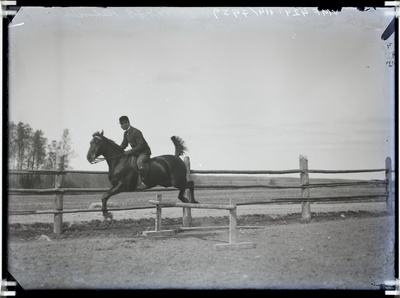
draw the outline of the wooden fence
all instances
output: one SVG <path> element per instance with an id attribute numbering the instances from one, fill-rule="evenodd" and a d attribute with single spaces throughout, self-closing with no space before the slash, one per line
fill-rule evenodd
<path id="1" fill-rule="evenodd" d="M 239 206 L 243 205 L 260 204 L 295 203 L 301 204 L 302 219 L 311 219 L 311 202 L 328 202 L 343 201 L 348 202 L 358 200 L 385 198 L 386 202 L 387 212 L 393 213 L 394 207 L 393 178 L 392 180 L 392 164 L 391 159 L 387 157 L 385 163 L 385 167 L 380 169 L 338 170 L 318 170 L 308 169 L 308 161 L 306 157 L 300 155 L 299 162 L 299 169 L 276 171 L 210 171 L 190 170 L 190 158 L 186 156 L 184 160 L 187 167 L 187 179 L 195 181 L 195 189 L 231 189 L 254 188 L 287 189 L 297 189 L 301 192 L 299 197 L 270 198 L 267 200 L 235 203 Z M 63 195 L 68 194 L 101 192 L 109 189 L 107 188 L 65 188 L 63 182 L 64 175 L 72 171 L 66 171 L 62 168 L 63 162 L 63 156 L 57 158 L 58 171 L 29 171 L 30 174 L 39 174 L 55 175 L 54 188 L 42 189 L 9 189 L 7 193 L 20 195 L 33 194 L 54 194 L 54 211 L 9 211 L 9 215 L 54 214 L 54 233 L 58 234 L 62 234 L 62 214 L 67 213 L 90 212 L 100 212 L 100 210 L 85 209 L 79 210 L 63 210 Z M 385 187 L 385 191 L 379 194 L 373 195 L 329 196 L 329 197 L 318 196 L 310 197 L 310 189 L 314 188 L 360 186 L 381 186 Z M 370 173 L 373 172 L 385 172 L 385 179 L 381 180 L 357 181 L 330 183 L 310 183 L 309 178 L 309 173 L 330 174 L 363 173 Z M 239 185 L 235 184 L 235 176 L 246 175 L 261 175 L 300 174 L 300 185 L 278 185 L 258 183 L 243 185 Z M 191 225 L 191 207 L 187 205 L 183 206 L 183 226 L 188 227 Z M 215 177 L 216 174 L 225 183 L 217 184 L 210 184 L 204 183 L 205 178 Z M 140 207 L 120 208 L 109 209 L 109 211 L 119 211 L 155 208 L 147 206 Z M 172 188 L 166 189 L 145 190 L 146 192 L 151 191 L 157 192 L 161 191 L 176 190 Z M 10 174 L 18 175 L 22 175 L 27 172 L 10 172 Z M 187 190 L 187 195 L 190 200 L 190 192 Z M 101 172 L 103 175 L 107 172 Z"/>
<path id="2" fill-rule="evenodd" d="M 264 185 L 259 184 L 251 185 L 235 185 L 229 182 L 224 185 L 199 185 L 195 183 L 196 188 L 218 188 L 222 189 L 259 188 L 282 189 L 298 189 L 302 192 L 300 197 L 272 198 L 268 200 L 237 203 L 237 206 L 243 205 L 262 204 L 291 203 L 301 203 L 301 208 L 302 218 L 307 220 L 311 218 L 311 202 L 321 202 L 350 201 L 370 199 L 386 198 L 386 207 L 388 213 L 393 213 L 394 207 L 394 198 L 392 173 L 393 172 L 391 158 L 387 157 L 385 161 L 385 167 L 378 169 L 339 170 L 326 170 L 308 169 L 308 161 L 307 157 L 300 155 L 299 160 L 299 169 L 275 171 L 208 171 L 190 170 L 190 180 L 195 180 L 193 176 L 212 175 L 220 175 L 227 174 L 231 175 L 231 179 L 236 175 L 240 175 L 247 174 L 252 175 L 267 174 L 271 175 L 292 174 L 300 174 L 300 185 L 296 186 Z M 309 173 L 328 174 L 370 173 L 375 172 L 385 172 L 385 180 L 359 181 L 320 183 L 316 183 L 310 184 L 309 177 Z M 328 196 L 318 196 L 310 197 L 310 189 L 315 188 L 330 188 L 354 186 L 364 186 L 385 186 L 385 192 L 380 194 L 370 195 Z M 184 223 L 190 226 L 191 219 L 189 210 L 184 213 Z M 188 169 L 190 169 L 190 160 L 187 156 L 185 159 Z"/>

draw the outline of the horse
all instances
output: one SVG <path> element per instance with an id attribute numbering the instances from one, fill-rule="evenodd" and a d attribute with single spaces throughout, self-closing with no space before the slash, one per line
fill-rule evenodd
<path id="1" fill-rule="evenodd" d="M 104 136 L 104 131 L 100 132 L 94 132 L 87 155 L 87 160 L 92 164 L 98 162 L 101 154 L 107 162 L 109 169 L 108 177 L 112 186 L 102 197 L 102 213 L 105 220 L 113 218 L 113 214 L 107 211 L 107 200 L 118 193 L 136 191 L 139 173 L 135 156 L 126 156 L 123 149 L 113 141 Z M 159 185 L 167 188 L 173 186 L 179 190 L 178 199 L 188 204 L 189 200 L 184 196 L 186 189 L 189 189 L 191 195 L 190 203 L 198 203 L 194 198 L 194 181 L 187 181 L 187 171 L 186 166 L 180 156 L 184 154 L 187 149 L 183 140 L 176 136 L 172 136 L 171 139 L 175 147 L 175 155 L 162 155 L 151 158 L 146 164 L 146 184 L 149 189 Z"/>

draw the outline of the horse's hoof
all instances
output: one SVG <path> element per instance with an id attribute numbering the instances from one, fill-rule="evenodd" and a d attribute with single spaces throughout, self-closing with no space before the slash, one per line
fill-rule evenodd
<path id="1" fill-rule="evenodd" d="M 112 221 L 113 219 L 113 214 L 110 212 L 108 212 L 104 214 L 103 213 L 104 221 L 108 221 L 108 220 Z"/>

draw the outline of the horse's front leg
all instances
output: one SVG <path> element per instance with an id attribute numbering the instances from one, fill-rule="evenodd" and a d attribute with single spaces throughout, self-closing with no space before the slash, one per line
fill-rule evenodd
<path id="1" fill-rule="evenodd" d="M 105 193 L 102 197 L 102 211 L 105 222 L 108 219 L 113 219 L 113 217 L 112 213 L 107 211 L 107 202 L 110 197 L 119 193 L 123 191 L 124 189 L 124 184 L 121 182 L 118 183 L 118 184 L 114 186 Z"/>

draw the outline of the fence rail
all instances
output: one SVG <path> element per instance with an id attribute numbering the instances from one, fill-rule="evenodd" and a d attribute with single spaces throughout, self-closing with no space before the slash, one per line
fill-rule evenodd
<path id="1" fill-rule="evenodd" d="M 302 171 L 298 169 L 295 169 L 291 170 L 268 170 L 270 171 L 264 170 L 191 170 L 190 173 L 193 174 L 248 174 L 252 175 L 257 174 L 296 174 L 301 172 Z"/>
<path id="2" fill-rule="evenodd" d="M 196 180 L 195 189 L 244 189 L 248 188 L 283 189 L 300 189 L 300 197 L 293 197 L 271 198 L 262 201 L 242 202 L 237 202 L 237 206 L 260 204 L 301 203 L 301 212 L 304 219 L 311 219 L 310 202 L 315 202 L 356 201 L 386 198 L 387 212 L 393 212 L 394 208 L 394 199 L 392 175 L 392 160 L 388 157 L 385 161 L 385 168 L 375 169 L 343 170 L 318 170 L 308 169 L 308 161 L 306 157 L 300 155 L 299 162 L 300 166 L 299 169 L 284 170 L 246 171 L 235 170 L 231 171 L 224 170 L 220 171 L 214 170 L 190 170 L 190 158 L 185 156 L 185 162 L 187 169 L 187 176 L 188 180 Z M 38 195 L 43 194 L 54 195 L 55 211 L 9 211 L 9 215 L 54 214 L 54 232 L 61 235 L 62 218 L 62 214 L 69 213 L 92 212 L 99 212 L 102 210 L 83 209 L 63 210 L 63 196 L 66 194 L 97 193 L 106 191 L 110 188 L 66 188 L 63 182 L 63 178 L 67 173 L 92 174 L 109 174 L 106 172 L 100 171 L 96 172 L 82 171 L 66 171 L 62 168 L 63 164 L 63 156 L 57 157 L 58 171 L 12 171 L 8 174 L 17 175 L 21 175 L 25 174 L 34 175 L 55 175 L 54 187 L 46 189 L 9 189 L 8 193 L 12 195 Z M 309 178 L 309 173 L 334 174 L 357 173 L 366 173 L 369 172 L 385 172 L 385 180 L 356 181 L 342 182 L 318 183 L 310 183 Z M 385 187 L 385 191 L 381 194 L 369 195 L 335 196 L 310 196 L 310 189 L 315 188 L 329 188 L 348 187 L 350 186 L 362 186 Z M 295 173 L 300 174 L 300 185 L 271 185 L 255 180 L 250 184 L 239 185 L 231 176 L 250 175 L 268 175 L 293 174 Z M 187 204 L 180 206 L 184 208 L 183 225 L 187 227 L 191 225 L 191 207 Z M 150 206 L 142 206 L 140 207 L 121 208 L 107 209 L 110 211 L 121 211 L 153 208 Z M 211 184 L 204 181 L 205 177 L 215 176 L 219 174 L 220 184 Z M 176 190 L 173 188 L 157 188 L 145 191 L 159 192 Z M 189 199 L 190 199 L 190 192 L 186 192 Z M 179 203 L 175 203 L 174 207 L 178 207 Z"/>
<path id="3" fill-rule="evenodd" d="M 109 190 L 109 188 L 52 188 L 50 189 L 10 189 L 8 190 L 8 194 L 13 195 L 24 195 L 47 194 L 54 194 L 59 193 L 66 194 L 70 194 L 93 193 L 103 193 Z M 173 191 L 176 189 L 168 188 L 158 188 L 154 189 L 148 189 L 144 191 L 146 192 L 158 192 Z M 145 192 L 141 190 L 140 190 L 134 191 L 136 192 Z"/>
<path id="4" fill-rule="evenodd" d="M 370 195 L 348 196 L 318 196 L 307 198 L 307 201 L 312 202 L 324 202 L 347 201 L 363 201 L 373 199 L 386 198 L 386 195 L 382 194 L 383 195 Z M 237 206 L 246 205 L 255 205 L 266 204 L 289 203 L 301 203 L 304 199 L 300 197 L 286 197 L 284 198 L 271 198 L 267 201 L 263 200 L 264 201 L 239 202 L 236 204 Z"/>
<path id="5" fill-rule="evenodd" d="M 42 210 L 34 211 L 9 211 L 9 215 L 25 215 L 46 214 L 58 214 L 77 213 L 98 212 L 102 211 L 101 210 L 91 209 L 70 209 L 68 210 L 62 210 L 56 211 L 58 210 L 52 211 L 48 210 L 40 211 Z M 125 211 L 132 210 L 149 209 L 153 209 L 153 207 L 151 206 L 136 206 L 138 207 L 118 208 L 108 208 L 108 211 Z"/>
<path id="6" fill-rule="evenodd" d="M 386 168 L 381 168 L 383 169 L 369 169 L 351 170 L 319 170 L 307 169 L 308 173 L 315 173 L 332 174 L 339 174 L 344 173 L 342 174 L 353 173 L 366 173 L 379 172 L 386 171 Z"/>

